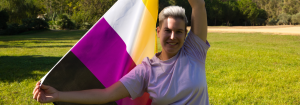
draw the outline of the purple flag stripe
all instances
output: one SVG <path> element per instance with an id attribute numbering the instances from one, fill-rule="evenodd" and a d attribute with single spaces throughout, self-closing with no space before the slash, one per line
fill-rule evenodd
<path id="1" fill-rule="evenodd" d="M 64 57 L 52 70 L 42 84 L 51 86 L 60 91 L 76 91 L 92 89 L 104 89 L 105 87 L 85 65 L 71 52 L 68 52 Z M 78 104 L 59 102 L 54 102 L 54 105 L 78 105 Z M 102 104 L 105 105 L 115 105 L 119 102 L 109 102 L 111 103 Z"/>
<path id="2" fill-rule="evenodd" d="M 77 56 L 80 60 L 96 77 L 105 87 L 108 87 L 117 82 L 123 76 L 128 73 L 131 69 L 135 67 L 136 65 L 126 50 L 126 45 L 119 35 L 116 32 L 108 23 L 103 17 L 77 44 L 71 51 Z"/>

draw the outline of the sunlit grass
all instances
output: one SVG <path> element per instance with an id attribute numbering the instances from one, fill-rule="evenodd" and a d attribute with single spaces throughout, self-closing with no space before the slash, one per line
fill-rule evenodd
<path id="1" fill-rule="evenodd" d="M 289 36 L 271 35 L 256 33 L 249 34 L 233 33 L 209 33 L 208 39 L 211 45 L 207 55 L 206 66 L 208 87 L 210 102 L 212 104 L 280 104 L 278 105 L 287 104 L 300 104 L 300 36 Z"/>
<path id="2" fill-rule="evenodd" d="M 207 55 L 206 68 L 209 97 L 211 104 L 292 104 L 300 104 L 300 36 L 291 36 L 271 35 L 256 33 L 209 33 L 208 40 L 211 45 Z M 33 34 L 10 36 L 0 36 L 0 104 L 26 105 L 39 104 L 32 99 L 32 90 L 39 79 L 46 74 L 63 55 L 83 36 L 86 31 L 47 31 Z M 158 41 L 158 50 L 162 49 Z"/>
<path id="3" fill-rule="evenodd" d="M 32 99 L 32 91 L 34 87 L 36 82 L 42 78 L 54 65 L 84 34 L 87 31 L 46 31 L 33 34 L 22 35 L 8 36 L 0 36 L 0 92 L 0 105 L 5 105 L 9 104 L 14 105 L 31 105 L 35 104 L 38 105 L 39 103 Z"/>

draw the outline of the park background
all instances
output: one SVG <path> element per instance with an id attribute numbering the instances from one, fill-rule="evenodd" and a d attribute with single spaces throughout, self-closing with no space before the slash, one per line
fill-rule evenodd
<path id="1" fill-rule="evenodd" d="M 296 104 L 300 104 L 300 31 L 300 26 L 300 0 L 205 0 L 206 5 L 209 29 L 208 37 L 211 47 L 208 52 L 206 64 L 206 71 L 210 104 Z M 36 82 L 48 72 L 58 61 L 88 30 L 117 0 L 1 0 L 0 3 L 0 98 L 0 104 L 29 104 L 27 105 L 39 104 L 32 99 L 32 91 Z M 267 32 L 255 31 L 246 33 L 242 31 L 237 32 L 229 31 L 210 31 L 210 29 L 225 29 L 238 27 L 242 27 L 249 29 L 261 29 L 267 27 L 276 27 L 271 29 L 276 31 L 278 27 L 290 27 L 297 28 L 295 34 L 283 33 L 279 34 Z M 187 16 L 190 20 L 191 8 L 186 0 L 160 0 L 159 9 L 163 8 L 170 5 L 179 5 L 185 8 Z M 158 41 L 158 51 L 162 49 Z"/>

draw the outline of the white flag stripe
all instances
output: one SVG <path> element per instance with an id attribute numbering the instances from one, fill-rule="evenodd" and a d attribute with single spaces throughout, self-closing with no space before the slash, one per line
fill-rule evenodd
<path id="1" fill-rule="evenodd" d="M 135 39 L 137 34 L 144 10 L 146 8 L 142 0 L 120 0 L 110 8 L 109 12 L 108 12 L 103 16 L 110 25 L 119 35 L 122 38 L 126 45 L 126 49 L 129 54 L 131 54 L 131 53 Z M 120 9 L 120 8 L 124 8 L 125 9 Z"/>

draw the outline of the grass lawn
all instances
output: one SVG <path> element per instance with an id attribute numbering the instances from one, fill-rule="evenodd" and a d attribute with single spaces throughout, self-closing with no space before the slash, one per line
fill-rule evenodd
<path id="1" fill-rule="evenodd" d="M 256 33 L 209 33 L 208 40 L 211 45 L 207 55 L 206 68 L 208 88 L 210 104 L 296 104 L 300 104 L 300 36 L 290 36 L 272 35 Z M 0 105 L 5 104 L 18 104 L 27 105 L 38 104 L 32 97 L 32 91 L 36 82 L 50 70 L 56 63 L 82 36 L 87 31 L 46 31 L 32 34 L 9 36 L 0 36 Z"/>

